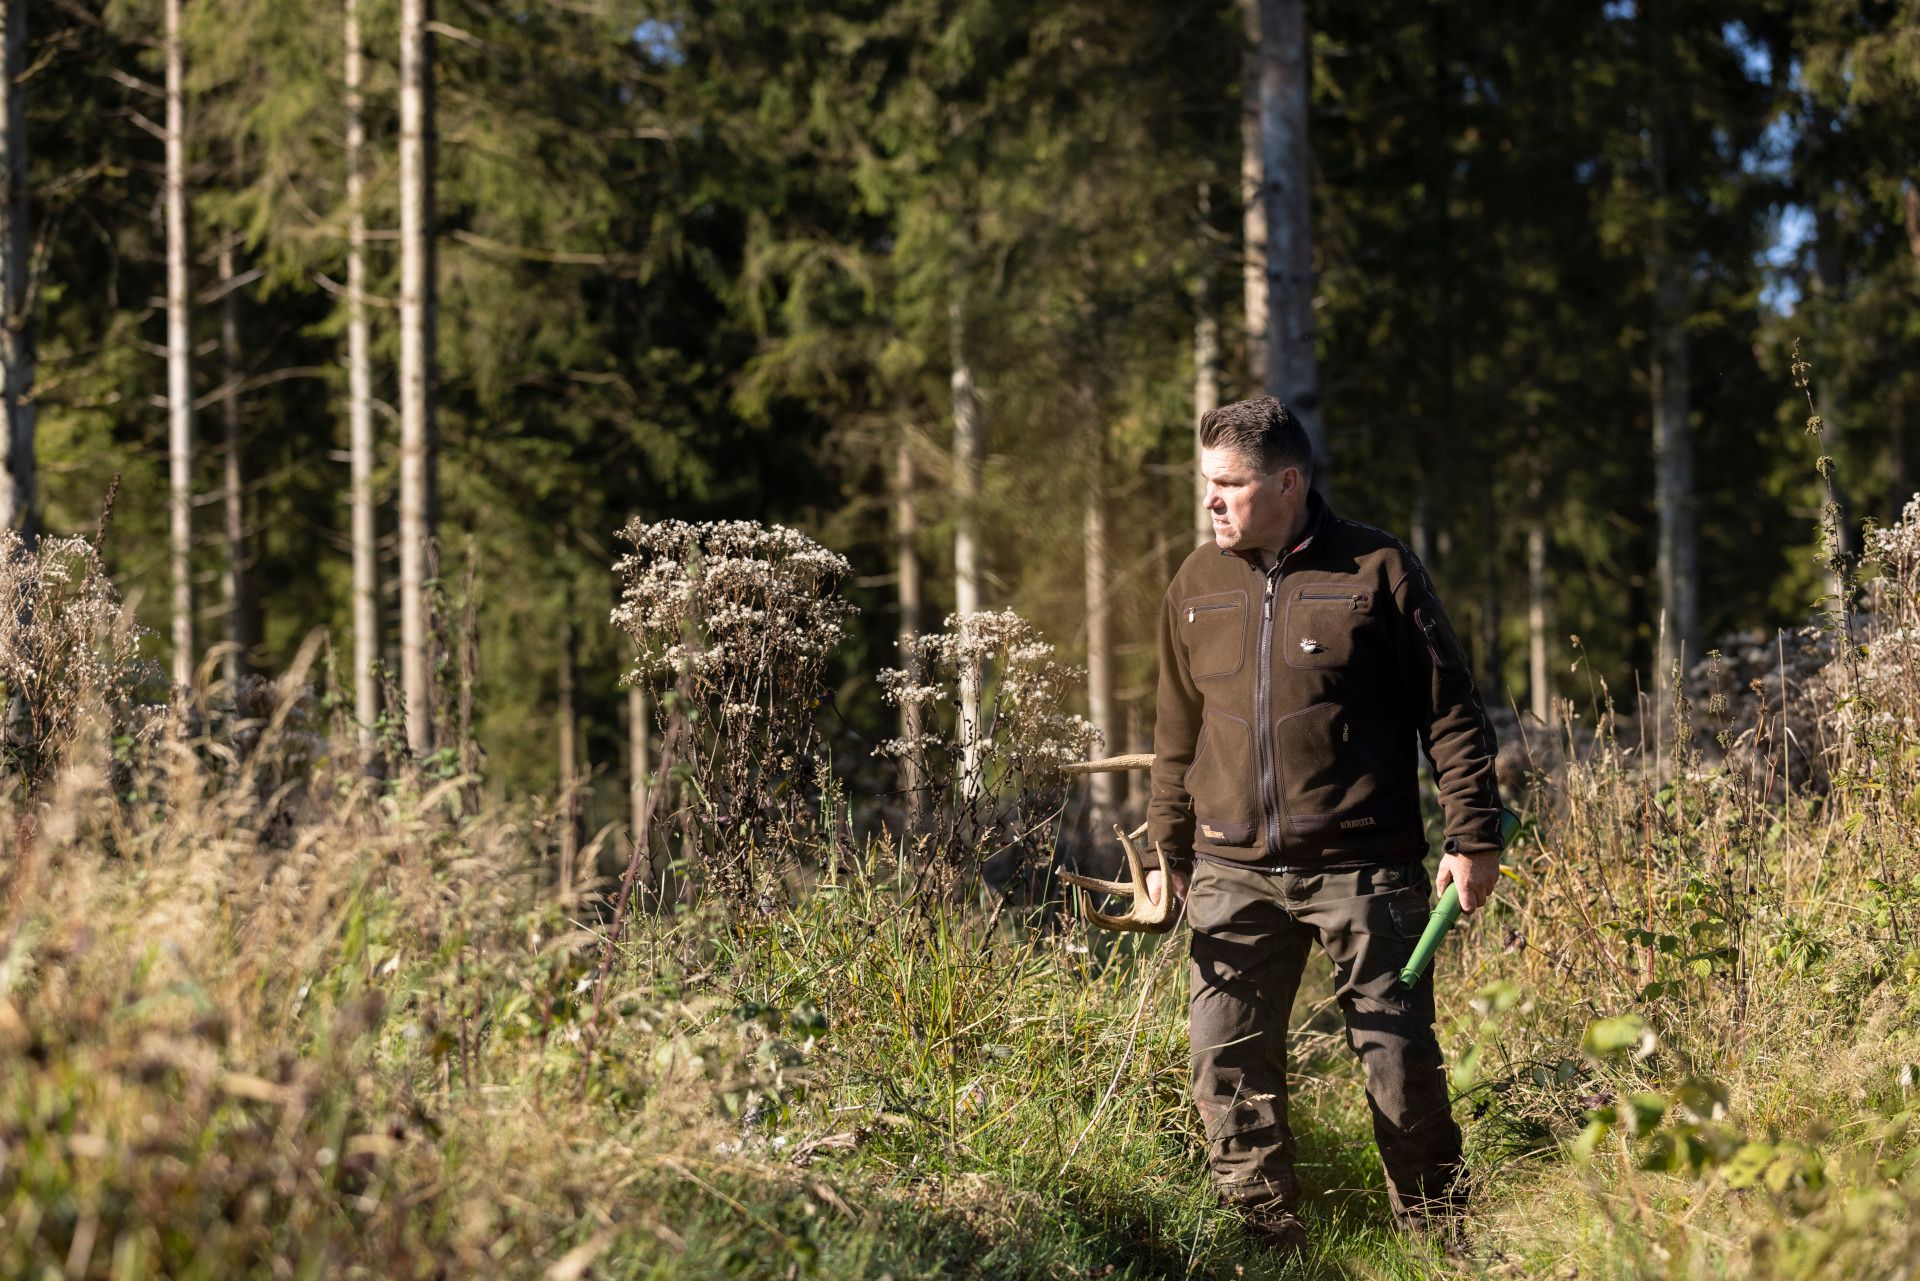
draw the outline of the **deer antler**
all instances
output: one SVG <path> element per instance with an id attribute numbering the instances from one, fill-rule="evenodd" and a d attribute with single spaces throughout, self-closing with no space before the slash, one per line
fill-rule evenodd
<path id="1" fill-rule="evenodd" d="M 1076 888 L 1081 912 L 1099 926 L 1118 931 L 1164 933 L 1172 929 L 1175 921 L 1174 896 L 1170 878 L 1163 878 L 1160 900 L 1155 901 L 1148 890 L 1140 855 L 1128 833 L 1116 825 L 1114 830 L 1125 851 L 1131 884 L 1062 872 L 1062 879 Z M 1131 903 L 1125 914 L 1114 916 L 1094 910 L 1087 901 L 1086 890 L 1130 898 Z M 1160 869 L 1165 869 L 1165 860 L 1156 841 L 1155 856 Z M 1131 835 L 1143 836 L 1147 829 L 1144 824 Z"/>
<path id="2" fill-rule="evenodd" d="M 1155 757 L 1152 753 L 1137 753 L 1115 756 L 1091 761 L 1066 764 L 1062 768 L 1062 772 L 1068 775 L 1123 772 L 1151 768 Z"/>

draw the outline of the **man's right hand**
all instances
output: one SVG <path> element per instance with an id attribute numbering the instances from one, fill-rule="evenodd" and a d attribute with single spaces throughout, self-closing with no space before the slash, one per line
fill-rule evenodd
<path id="1" fill-rule="evenodd" d="M 1146 883 L 1149 896 L 1152 902 L 1157 905 L 1163 900 L 1163 885 L 1165 877 L 1161 869 L 1156 868 L 1146 872 Z M 1171 872 L 1174 893 L 1177 901 L 1184 903 L 1187 896 L 1191 871 L 1177 868 Z"/>

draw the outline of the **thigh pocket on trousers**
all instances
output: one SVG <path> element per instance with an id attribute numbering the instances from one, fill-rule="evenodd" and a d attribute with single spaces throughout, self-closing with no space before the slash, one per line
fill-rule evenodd
<path id="1" fill-rule="evenodd" d="M 1285 1016 L 1267 996 L 1257 976 L 1277 961 L 1273 950 L 1195 932 L 1190 943 L 1192 992 L 1189 1013 L 1192 1092 L 1210 1143 L 1277 1124 L 1283 1117 Z"/>
<path id="2" fill-rule="evenodd" d="M 1356 902 L 1357 913 L 1348 956 L 1335 958 L 1337 967 L 1344 972 L 1348 992 L 1356 1011 L 1400 1014 L 1425 1012 L 1431 1018 L 1431 968 L 1414 989 L 1405 988 L 1399 978 L 1429 920 L 1431 911 L 1424 888 L 1410 886 L 1364 896 Z"/>

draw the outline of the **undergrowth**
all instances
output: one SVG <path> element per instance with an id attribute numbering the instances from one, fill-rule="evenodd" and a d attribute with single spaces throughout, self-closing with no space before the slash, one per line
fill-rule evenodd
<path id="1" fill-rule="evenodd" d="M 56 707 L 59 751 L 16 751 L 0 820 L 0 1276 L 1049 1277 L 1870 1276 L 1911 1267 L 1920 1172 L 1916 837 L 1920 680 L 1905 653 L 1920 630 L 1920 514 L 1873 541 L 1881 573 L 1821 627 L 1793 637 L 1796 676 L 1729 689 L 1710 658 L 1703 700 L 1675 699 L 1671 739 L 1648 747 L 1595 700 L 1529 732 L 1525 819 L 1499 896 L 1449 941 L 1437 966 L 1443 1037 L 1476 1184 L 1466 1254 L 1453 1256 L 1391 1228 L 1360 1087 L 1322 968 L 1311 971 L 1293 1018 L 1294 1107 L 1313 1249 L 1290 1265 L 1267 1254 L 1211 1198 L 1186 1085 L 1184 940 L 1091 934 L 1047 897 L 956 893 L 951 848 L 928 854 L 928 833 L 962 826 L 923 806 L 910 840 L 853 822 L 799 729 L 778 776 L 739 765 L 724 804 L 775 793 L 782 821 L 757 828 L 750 864 L 675 827 L 728 812 L 684 761 L 665 781 L 650 844 L 657 866 L 680 850 L 672 895 L 642 894 L 610 951 L 610 881 L 553 884 L 550 816 L 535 801 L 474 803 L 473 779 L 366 767 L 356 726 L 333 723 L 297 667 L 253 715 L 142 705 L 116 677 Z M 111 668 L 129 641 L 85 555 L 35 619 Z M 973 768 L 1008 779 L 987 723 Z M 923 702 L 931 735 L 956 702 L 934 691 Z M 986 788 L 941 792 L 939 806 L 981 805 Z M 675 617 L 676 644 L 698 647 L 696 625 Z M 693 715 L 686 681 L 666 714 Z M 994 670 L 971 673 L 994 707 Z"/>

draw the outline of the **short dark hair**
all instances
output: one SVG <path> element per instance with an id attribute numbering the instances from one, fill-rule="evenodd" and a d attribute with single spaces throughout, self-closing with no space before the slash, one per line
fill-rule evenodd
<path id="1" fill-rule="evenodd" d="M 1198 428 L 1201 448 L 1238 450 L 1263 474 L 1270 475 L 1290 465 L 1298 468 L 1304 480 L 1312 478 L 1312 447 L 1302 426 L 1288 408 L 1270 394 L 1221 405 L 1204 415 Z"/>

